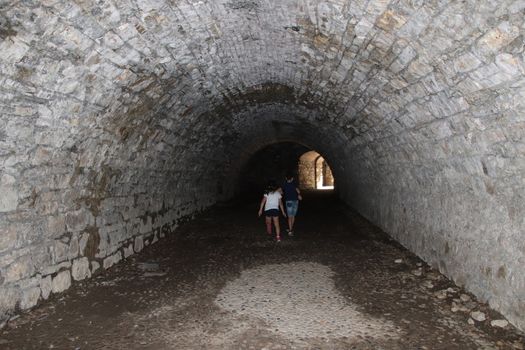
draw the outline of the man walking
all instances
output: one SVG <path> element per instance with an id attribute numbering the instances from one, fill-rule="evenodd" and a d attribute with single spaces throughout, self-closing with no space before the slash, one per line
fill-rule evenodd
<path id="1" fill-rule="evenodd" d="M 291 173 L 287 173 L 285 182 L 282 188 L 284 196 L 285 201 L 285 205 L 288 217 L 288 227 L 287 231 L 289 236 L 293 236 L 293 229 L 298 208 L 299 200 L 303 200 L 299 189 L 294 179 L 294 175 Z"/>

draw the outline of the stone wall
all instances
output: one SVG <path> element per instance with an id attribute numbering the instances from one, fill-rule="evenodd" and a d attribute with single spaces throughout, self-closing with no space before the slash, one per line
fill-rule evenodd
<path id="1" fill-rule="evenodd" d="M 316 159 L 321 155 L 314 151 L 310 151 L 310 152 L 303 154 L 300 159 L 299 164 L 299 185 L 301 189 L 316 189 L 316 174 L 315 163 Z"/>
<path id="2" fill-rule="evenodd" d="M 304 189 L 317 189 L 323 186 L 334 186 L 334 178 L 330 167 L 323 157 L 317 152 L 311 151 L 302 155 L 299 161 L 299 186 Z"/>
<path id="3" fill-rule="evenodd" d="M 523 330 L 525 326 L 525 256 L 524 222 L 525 127 L 524 4 L 523 0 L 484 1 L 401 1 L 285 0 L 275 1 L 221 0 L 176 2 L 164 0 L 116 0 L 112 2 L 49 0 L 8 2 L 0 7 L 0 318 L 4 322 L 17 309 L 25 309 L 70 285 L 71 280 L 86 278 L 100 266 L 106 268 L 172 230 L 179 219 L 234 194 L 242 168 L 254 152 L 274 142 L 293 141 L 319 151 L 331 165 L 341 197 L 412 250 L 495 307 Z"/>
<path id="4" fill-rule="evenodd" d="M 332 172 L 327 162 L 323 162 L 322 168 L 323 174 L 323 186 L 334 186 L 334 180 Z"/>

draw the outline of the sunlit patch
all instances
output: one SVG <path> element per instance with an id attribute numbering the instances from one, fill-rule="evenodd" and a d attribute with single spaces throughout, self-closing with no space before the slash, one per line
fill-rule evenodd
<path id="1" fill-rule="evenodd" d="M 299 181 L 301 188 L 306 189 L 329 190 L 334 189 L 334 178 L 330 167 L 325 159 L 316 151 L 310 151 L 305 153 L 300 157 L 298 166 L 299 172 Z"/>
<path id="2" fill-rule="evenodd" d="M 225 309 L 240 315 L 263 320 L 270 331 L 278 332 L 282 336 L 291 339 L 317 338 L 390 337 L 396 337 L 396 330 L 391 322 L 375 318 L 359 312 L 353 304 L 336 290 L 333 279 L 334 274 L 330 268 L 321 264 L 304 262 L 298 262 L 287 264 L 274 264 L 243 271 L 239 278 L 227 284 L 215 300 L 216 304 Z"/>

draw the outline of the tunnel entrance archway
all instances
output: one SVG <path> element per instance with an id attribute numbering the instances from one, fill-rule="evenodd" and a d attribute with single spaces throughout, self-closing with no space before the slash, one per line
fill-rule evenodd
<path id="1" fill-rule="evenodd" d="M 334 189 L 334 185 L 335 183 L 331 168 L 325 158 L 317 152 L 312 150 L 303 154 L 299 159 L 298 166 L 298 172 L 299 186 L 304 189 L 321 190 L 329 190 Z"/>
<path id="2" fill-rule="evenodd" d="M 325 159 L 319 152 L 313 150 L 307 146 L 296 142 L 289 141 L 285 141 L 268 145 L 255 152 L 241 169 L 238 183 L 240 197 L 247 197 L 258 198 L 265 188 L 269 180 L 274 180 L 278 183 L 283 182 L 287 173 L 293 173 L 300 187 L 304 189 L 310 189 L 314 190 L 321 189 L 325 190 L 334 188 L 334 179 L 331 168 Z M 308 167 L 308 171 L 304 170 Z"/>
<path id="3" fill-rule="evenodd" d="M 278 183 L 283 182 L 287 173 L 298 174 L 298 169 L 299 159 L 301 155 L 311 150 L 307 146 L 294 142 L 286 142 L 273 143 L 264 147 L 255 152 L 241 169 L 239 179 L 239 192 L 242 197 L 249 197 L 258 198 L 263 192 L 269 180 L 274 180 Z"/>

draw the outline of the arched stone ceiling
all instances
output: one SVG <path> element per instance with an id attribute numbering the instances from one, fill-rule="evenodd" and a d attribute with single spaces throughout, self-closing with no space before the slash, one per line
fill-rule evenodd
<path id="1" fill-rule="evenodd" d="M 177 219 L 231 195 L 236 174 L 250 155 L 265 144 L 284 140 L 300 142 L 324 153 L 332 166 L 344 199 L 423 258 L 506 314 L 515 323 L 524 328 L 525 247 L 523 241 L 525 151 L 524 4 L 521 0 L 485 1 L 351 0 L 152 0 L 74 1 L 58 0 L 10 1 L 0 3 L 0 193 L 0 287 L 7 296 L 0 310 L 0 322 L 23 300 L 24 309 L 49 296 L 48 283 L 58 293 L 69 278 L 80 279 L 95 271 L 96 264 L 107 267 L 140 248 L 147 237 L 159 237 L 176 226 Z"/>

